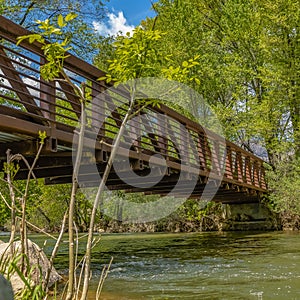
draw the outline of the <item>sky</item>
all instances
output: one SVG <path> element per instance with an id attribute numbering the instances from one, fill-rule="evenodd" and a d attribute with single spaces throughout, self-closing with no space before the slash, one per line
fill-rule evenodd
<path id="1" fill-rule="evenodd" d="M 108 36 L 109 35 L 115 35 L 121 31 L 123 35 L 127 32 L 131 32 L 136 26 L 140 24 L 141 20 L 145 19 L 147 17 L 151 17 L 156 16 L 154 12 L 151 8 L 151 0 L 111 0 L 105 3 L 108 9 L 106 21 L 100 22 L 96 20 L 93 23 L 94 28 L 102 35 Z"/>

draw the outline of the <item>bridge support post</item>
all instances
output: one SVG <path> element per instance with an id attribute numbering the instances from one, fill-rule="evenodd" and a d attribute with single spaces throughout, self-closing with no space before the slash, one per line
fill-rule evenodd
<path id="1" fill-rule="evenodd" d="M 223 217 L 225 221 L 222 225 L 222 230 L 227 231 L 239 231 L 274 230 L 278 230 L 280 227 L 276 213 L 271 212 L 267 206 L 262 203 L 245 203 L 243 204 L 223 204 Z"/>

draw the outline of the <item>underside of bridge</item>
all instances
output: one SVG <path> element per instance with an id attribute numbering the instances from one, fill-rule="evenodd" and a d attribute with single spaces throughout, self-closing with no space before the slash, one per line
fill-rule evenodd
<path id="1" fill-rule="evenodd" d="M 109 190 L 121 190 L 130 193 L 142 192 L 147 195 L 154 194 L 165 196 L 171 194 L 180 197 L 186 197 L 206 200 L 211 198 L 215 201 L 225 203 L 249 203 L 258 202 L 265 192 L 247 186 L 239 185 L 232 180 L 221 180 L 217 178 L 208 179 L 210 172 L 190 169 L 184 171 L 184 166 L 180 160 L 175 158 L 169 161 L 169 166 L 149 165 L 149 160 L 153 154 L 149 150 L 149 153 L 144 153 L 138 157 L 129 159 L 130 169 L 127 163 L 123 163 L 122 156 L 118 157 L 116 162 L 117 170 L 112 167 L 111 171 L 106 184 Z M 44 178 L 46 184 L 67 184 L 72 182 L 73 164 L 72 143 L 62 142 L 56 139 L 48 138 L 38 160 L 33 172 L 32 178 Z M 14 133 L 0 132 L 0 168 L 3 169 L 7 159 L 7 150 L 12 154 L 21 154 L 27 160 L 26 164 L 21 157 L 15 161 L 19 166 L 19 170 L 15 177 L 15 180 L 26 180 L 29 172 L 28 164 L 32 165 L 39 147 L 39 140 L 28 136 Z M 106 145 L 101 144 L 102 149 L 96 150 L 92 159 L 89 157 L 84 158 L 80 167 L 80 171 L 78 180 L 81 187 L 98 187 L 103 174 L 110 154 L 110 147 Z M 180 190 L 176 190 L 175 194 L 171 192 L 180 181 Z M 136 185 L 136 175 L 143 181 Z M 138 154 L 132 149 L 133 155 Z M 128 158 L 124 157 L 124 162 Z"/>

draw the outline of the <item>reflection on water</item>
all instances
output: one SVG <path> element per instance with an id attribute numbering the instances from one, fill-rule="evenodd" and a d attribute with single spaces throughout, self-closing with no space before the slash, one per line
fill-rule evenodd
<path id="1" fill-rule="evenodd" d="M 282 299 L 300 299 L 300 291 L 299 287 L 300 277 L 300 235 L 296 233 L 247 233 L 206 233 L 184 234 L 116 234 L 104 235 L 94 251 L 93 264 L 94 277 L 92 283 L 92 288 L 96 289 L 96 282 L 100 275 L 103 265 L 109 262 L 112 255 L 114 259 L 110 273 L 105 283 L 102 298 L 107 300 L 160 299 Z M 65 252 L 68 244 L 64 244 L 66 248 L 59 253 L 57 268 L 62 272 L 66 272 L 67 265 Z M 78 249 L 82 254 L 86 246 L 83 239 Z M 51 244 L 47 245 L 46 251 L 51 251 Z M 94 299 L 91 291 L 90 299 Z"/>

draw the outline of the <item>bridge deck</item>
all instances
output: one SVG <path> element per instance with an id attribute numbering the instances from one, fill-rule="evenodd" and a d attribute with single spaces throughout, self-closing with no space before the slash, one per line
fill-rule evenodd
<path id="1" fill-rule="evenodd" d="M 126 164 L 119 174 L 113 168 L 106 185 L 112 190 L 120 190 L 165 195 L 171 191 L 179 180 L 180 174 L 184 174 L 185 188 L 189 190 L 190 178 L 197 178 L 197 183 L 190 197 L 201 197 L 208 178 L 212 179 L 208 183 L 213 191 L 216 183 L 221 180 L 221 185 L 213 200 L 224 202 L 252 202 L 259 201 L 261 195 L 267 191 L 263 161 L 257 157 L 228 141 L 224 142 L 215 134 L 164 105 L 158 107 L 146 107 L 139 112 L 133 122 L 127 127 L 118 150 L 119 158 L 130 156 L 130 170 Z M 45 178 L 46 184 L 70 183 L 72 178 L 72 150 L 75 127 L 81 114 L 79 98 L 69 84 L 63 81 L 47 82 L 40 77 L 40 67 L 45 61 L 39 45 L 22 42 L 22 47 L 15 45 L 17 37 L 29 34 L 27 30 L 0 16 L 0 34 L 2 38 L 0 46 L 0 167 L 3 168 L 7 149 L 11 149 L 12 153 L 21 153 L 31 162 L 38 150 L 38 131 L 45 131 L 47 135 L 46 143 L 34 172 L 36 178 Z M 84 81 L 88 89 L 90 104 L 87 108 L 88 119 L 87 124 L 85 146 L 96 149 L 92 160 L 86 157 L 85 162 L 81 167 L 80 180 L 88 186 L 94 186 L 99 184 L 90 168 L 91 161 L 96 161 L 98 174 L 102 174 L 111 151 L 111 146 L 128 107 L 128 94 L 112 89 L 103 82 L 97 80 L 104 72 L 72 55 L 65 60 L 65 68 L 74 83 L 79 84 Z M 134 174 L 143 177 L 147 176 L 148 181 L 138 187 L 124 182 L 123 178 L 132 176 L 132 169 Z M 154 154 L 157 155 L 154 162 L 162 179 L 156 184 L 155 175 L 148 176 L 150 172 L 149 161 Z M 26 166 L 20 161 L 20 169 L 15 179 L 26 179 L 28 172 Z M 149 189 L 149 182 L 154 184 Z M 179 197 L 182 191 L 177 191 Z"/>

